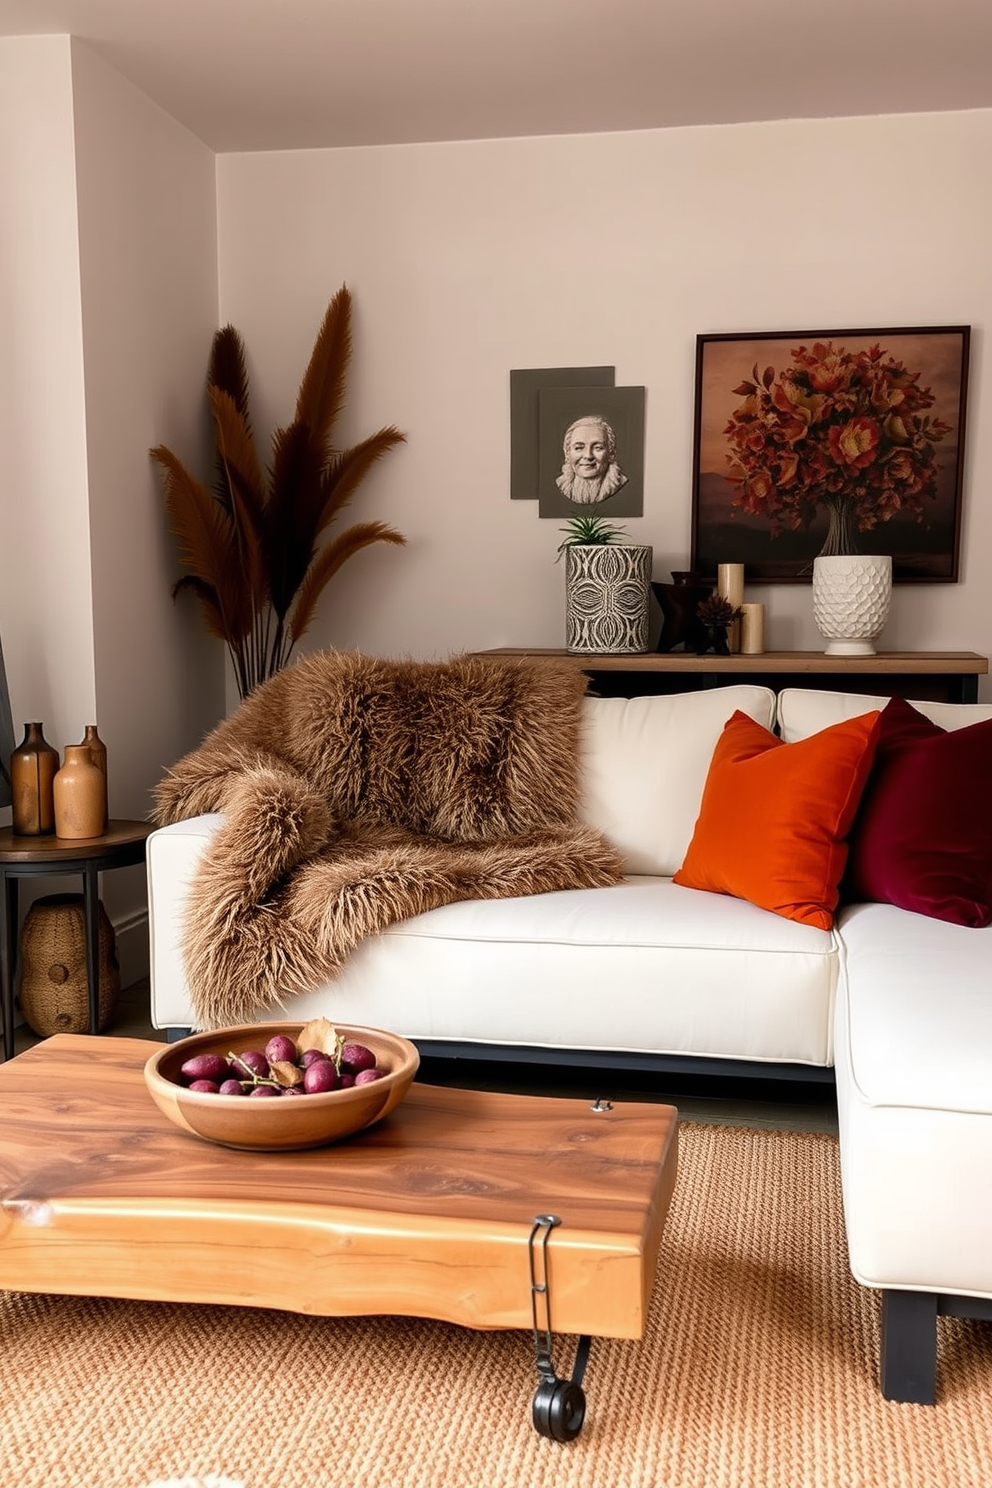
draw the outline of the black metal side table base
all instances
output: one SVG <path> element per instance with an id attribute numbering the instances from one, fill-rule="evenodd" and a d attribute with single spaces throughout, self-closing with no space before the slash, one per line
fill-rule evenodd
<path id="1" fill-rule="evenodd" d="M 0 993 L 2 1003 L 3 1059 L 14 1056 L 14 1006 L 18 952 L 19 916 L 19 884 L 20 878 L 80 874 L 83 882 L 85 942 L 90 1033 L 99 1033 L 99 874 L 104 871 L 141 864 L 145 861 L 145 841 L 153 828 L 149 822 L 111 819 L 101 837 L 75 840 L 15 835 L 11 828 L 0 829 L 0 875 L 3 879 L 2 907 L 6 956 Z"/>

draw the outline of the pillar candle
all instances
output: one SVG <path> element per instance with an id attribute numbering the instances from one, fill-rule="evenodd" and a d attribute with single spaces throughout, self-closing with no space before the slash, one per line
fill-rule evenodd
<path id="1" fill-rule="evenodd" d="M 759 654 L 764 652 L 764 629 L 765 607 L 763 603 L 746 603 L 742 605 L 741 634 L 741 652 L 745 654 Z"/>
<path id="2" fill-rule="evenodd" d="M 740 607 L 743 601 L 744 589 L 744 565 L 739 563 L 717 565 L 717 594 L 725 599 L 735 608 Z M 728 629 L 728 642 L 731 653 L 738 653 L 741 649 L 741 621 L 736 619 Z"/>
<path id="3" fill-rule="evenodd" d="M 728 600 L 734 607 L 738 607 L 743 603 L 744 593 L 744 565 L 739 563 L 718 565 L 717 576 L 717 591 L 718 595 Z"/>

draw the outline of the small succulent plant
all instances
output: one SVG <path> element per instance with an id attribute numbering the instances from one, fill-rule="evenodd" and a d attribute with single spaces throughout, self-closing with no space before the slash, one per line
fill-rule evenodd
<path id="1" fill-rule="evenodd" d="M 565 528 L 558 529 L 566 534 L 557 550 L 558 560 L 567 547 L 578 545 L 602 545 L 615 542 L 626 536 L 625 529 L 594 515 L 580 515 L 569 519 Z"/>

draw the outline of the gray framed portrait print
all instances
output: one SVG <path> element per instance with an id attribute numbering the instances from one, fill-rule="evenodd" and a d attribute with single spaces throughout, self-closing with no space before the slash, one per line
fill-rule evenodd
<path id="1" fill-rule="evenodd" d="M 539 393 L 539 516 L 555 518 L 594 515 L 609 518 L 643 516 L 645 387 L 585 387 L 573 388 L 542 388 Z"/>
<path id="2" fill-rule="evenodd" d="M 598 367 L 518 369 L 510 371 L 510 499 L 538 500 L 539 492 L 539 395 L 542 389 L 557 387 L 614 386 L 616 370 L 611 365 Z"/>

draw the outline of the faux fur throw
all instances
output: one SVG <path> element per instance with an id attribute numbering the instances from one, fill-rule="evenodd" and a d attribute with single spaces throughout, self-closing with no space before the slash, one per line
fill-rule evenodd
<path id="1" fill-rule="evenodd" d="M 269 1008 L 331 979 L 357 944 L 397 921 L 458 900 L 509 897 L 621 882 L 621 858 L 598 832 L 577 823 L 579 734 L 585 678 L 570 667 L 549 667 L 518 659 L 456 657 L 440 663 L 388 661 L 351 653 L 320 652 L 296 663 L 260 686 L 192 752 L 178 762 L 155 790 L 156 819 L 160 826 L 205 812 L 224 813 L 193 880 L 182 934 L 187 981 L 198 1026 L 206 1028 L 251 1021 Z"/>

